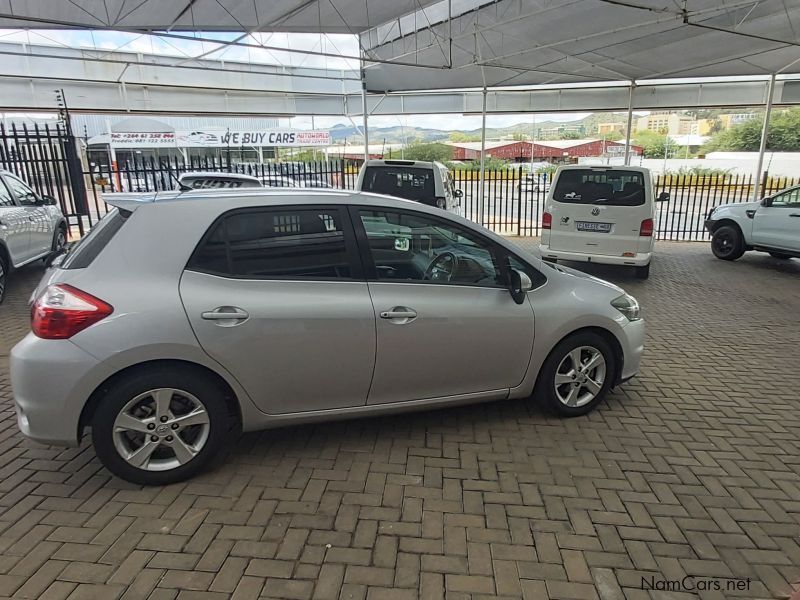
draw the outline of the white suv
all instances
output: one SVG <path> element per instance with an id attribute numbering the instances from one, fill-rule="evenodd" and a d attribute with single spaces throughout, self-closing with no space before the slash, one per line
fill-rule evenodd
<path id="1" fill-rule="evenodd" d="M 360 170 L 356 186 L 357 191 L 371 192 L 398 197 L 458 213 L 463 192 L 455 188 L 450 174 L 446 166 L 438 162 L 389 159 L 385 160 L 367 160 Z"/>
<path id="2" fill-rule="evenodd" d="M 783 259 L 800 256 L 800 186 L 795 186 L 766 197 L 759 202 L 737 203 L 716 207 L 711 210 L 705 223 L 706 228 L 712 235 L 712 251 L 716 257 L 725 260 L 737 260 L 748 250 L 756 250 L 768 252 L 773 257 Z"/>
<path id="3" fill-rule="evenodd" d="M 10 172 L 0 170 L 0 303 L 4 299 L 7 277 L 12 270 L 39 259 L 46 258 L 65 247 L 67 242 L 67 223 L 54 198 L 37 195 L 27 184 Z"/>

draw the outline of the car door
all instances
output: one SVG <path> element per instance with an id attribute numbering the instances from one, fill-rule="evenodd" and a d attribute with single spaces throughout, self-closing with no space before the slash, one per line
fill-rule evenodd
<path id="1" fill-rule="evenodd" d="M 44 255 L 52 249 L 54 232 L 52 219 L 47 208 L 36 193 L 25 183 L 20 179 L 10 174 L 5 176 L 6 182 L 22 208 L 27 218 L 29 235 L 29 259 Z"/>
<path id="2" fill-rule="evenodd" d="M 507 289 L 501 251 L 490 241 L 448 219 L 408 210 L 352 208 L 353 218 L 360 241 L 377 321 L 377 350 L 374 376 L 368 399 L 369 405 L 493 392 L 509 389 L 521 383 L 529 366 L 534 334 L 534 314 L 527 298 L 520 304 L 515 303 Z"/>
<path id="3" fill-rule="evenodd" d="M 192 329 L 205 352 L 235 376 L 261 410 L 272 415 L 364 406 L 373 372 L 375 352 L 375 316 L 346 210 L 335 207 L 296 207 L 269 207 L 231 211 L 216 220 L 200 243 L 181 278 L 180 292 Z"/>
<path id="4" fill-rule="evenodd" d="M 30 241 L 30 223 L 25 209 L 19 205 L 4 182 L 4 177 L 0 177 L 0 238 L 5 244 L 9 252 L 12 265 L 17 266 L 29 260 L 31 256 Z"/>
<path id="5" fill-rule="evenodd" d="M 752 239 L 754 244 L 774 248 L 785 249 L 795 251 L 800 251 L 800 187 L 796 187 L 777 194 L 773 196 L 768 206 L 760 205 L 754 215 Z"/>

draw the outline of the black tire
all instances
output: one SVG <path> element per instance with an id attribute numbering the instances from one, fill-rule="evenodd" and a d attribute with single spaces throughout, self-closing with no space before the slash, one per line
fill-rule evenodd
<path id="1" fill-rule="evenodd" d="M 1 248 L 0 250 L 0 305 L 4 301 L 6 292 L 6 286 L 8 278 L 8 274 L 9 268 L 5 257 Z"/>
<path id="2" fill-rule="evenodd" d="M 608 391 L 613 385 L 616 372 L 616 366 L 617 360 L 614 352 L 608 342 L 600 334 L 590 331 L 586 331 L 573 334 L 564 339 L 553 349 L 543 365 L 539 375 L 534 393 L 535 398 L 544 402 L 549 410 L 563 417 L 573 417 L 587 414 L 603 401 Z M 581 347 L 594 349 L 601 354 L 605 362 L 605 370 L 599 392 L 589 401 L 577 406 L 569 406 L 560 399 L 558 393 L 563 393 L 572 389 L 572 383 L 564 383 L 559 385 L 557 393 L 556 379 L 560 366 L 564 374 L 563 365 L 572 351 Z M 578 393 L 584 392 L 584 387 L 579 385 Z M 597 372 L 590 371 L 590 375 L 597 377 Z"/>
<path id="3" fill-rule="evenodd" d="M 67 244 L 67 228 L 61 224 L 54 233 L 51 248 L 51 253 L 42 259 L 45 265 L 49 267 L 51 263 L 58 254 L 66 248 Z"/>
<path id="4" fill-rule="evenodd" d="M 646 264 L 648 265 L 643 266 L 639 266 L 635 267 L 635 277 L 638 279 L 648 279 L 650 274 L 650 263 Z"/>
<path id="5" fill-rule="evenodd" d="M 741 257 L 745 251 L 745 246 L 743 237 L 738 227 L 731 225 L 724 225 L 714 231 L 711 244 L 713 254 L 718 258 L 724 260 L 735 260 Z"/>
<path id="6" fill-rule="evenodd" d="M 115 381 L 100 400 L 92 420 L 92 440 L 97 455 L 105 467 L 115 475 L 129 482 L 145 485 L 164 485 L 188 479 L 204 469 L 223 449 L 232 432 L 234 421 L 225 402 L 226 392 L 213 377 L 199 369 L 164 367 L 137 370 Z M 204 425 L 190 425 L 174 434 L 189 444 L 197 442 L 199 436 L 206 438 L 194 457 L 186 462 L 164 470 L 149 470 L 135 466 L 122 457 L 115 444 L 115 421 L 127 404 L 137 397 L 145 396 L 144 404 L 148 403 L 147 393 L 160 388 L 171 388 L 177 391 L 171 398 L 171 407 L 184 402 L 190 404 L 189 396 L 183 397 L 177 392 L 188 394 L 200 402 L 208 417 L 207 436 L 202 435 Z M 122 443 L 129 443 L 134 451 L 139 443 L 138 436 L 143 438 L 142 445 L 149 442 L 145 438 L 158 439 L 155 450 L 148 455 L 153 459 L 164 461 L 170 460 L 178 461 L 178 454 L 171 449 L 176 442 L 174 436 L 169 442 L 171 431 L 166 430 L 157 436 L 146 433 L 129 433 L 123 434 L 136 436 L 136 440 L 123 439 Z M 151 413 L 152 420 L 158 424 L 155 415 Z"/>
<path id="7" fill-rule="evenodd" d="M 792 258 L 792 256 L 787 254 L 776 252 L 769 252 L 769 255 L 776 259 L 785 260 Z"/>

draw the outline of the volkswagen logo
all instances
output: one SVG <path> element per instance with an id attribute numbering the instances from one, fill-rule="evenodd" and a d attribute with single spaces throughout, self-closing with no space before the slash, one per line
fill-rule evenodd
<path id="1" fill-rule="evenodd" d="M 593 216 L 597 216 L 600 214 L 600 210 L 598 207 L 594 207 L 591 211 L 591 213 Z"/>

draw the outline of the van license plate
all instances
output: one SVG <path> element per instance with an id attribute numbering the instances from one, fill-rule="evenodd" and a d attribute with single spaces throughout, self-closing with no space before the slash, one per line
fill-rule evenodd
<path id="1" fill-rule="evenodd" d="M 588 222 L 576 221 L 576 226 L 578 231 L 582 231 L 603 233 L 607 233 L 611 232 L 612 224 L 610 223 Z"/>

